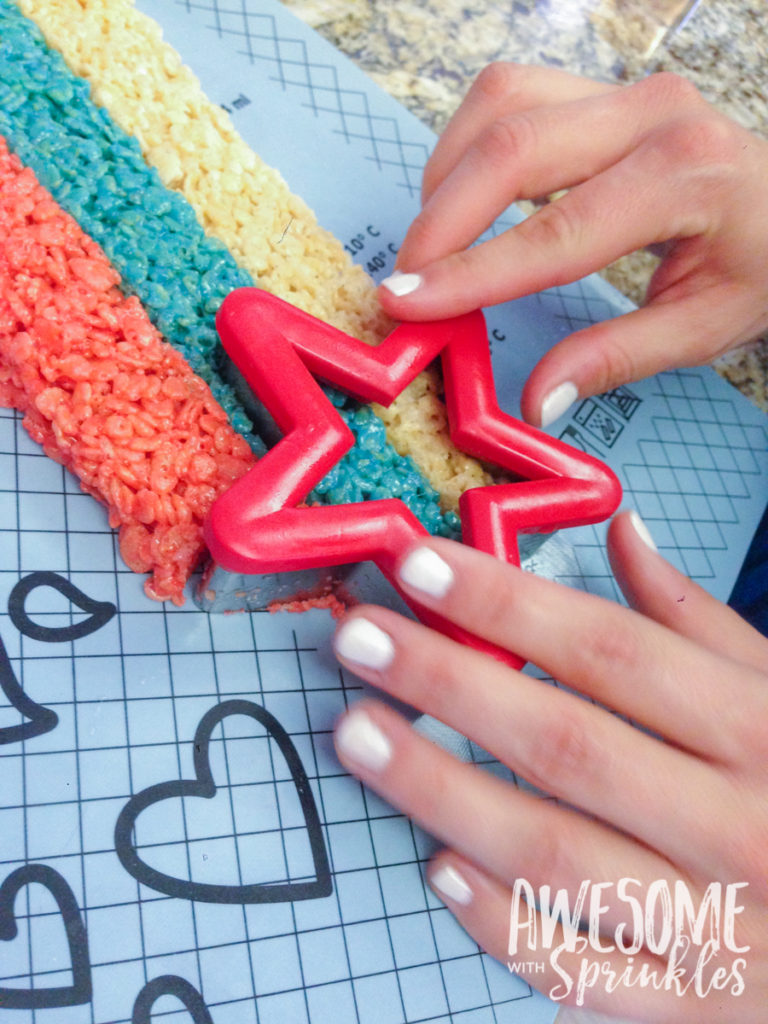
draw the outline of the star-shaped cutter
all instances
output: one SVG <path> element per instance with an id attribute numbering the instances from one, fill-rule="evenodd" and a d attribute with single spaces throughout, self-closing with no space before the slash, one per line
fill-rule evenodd
<path id="1" fill-rule="evenodd" d="M 214 563 L 232 572 L 255 574 L 290 572 L 373 561 L 421 621 L 457 640 L 519 667 L 524 661 L 423 608 L 400 591 L 395 570 L 405 551 L 429 534 L 401 500 L 393 498 L 327 506 L 302 506 L 309 493 L 354 443 L 354 436 L 317 383 L 315 376 L 361 401 L 388 405 L 438 354 L 441 358 L 451 439 L 461 451 L 509 471 L 515 482 L 471 488 L 460 497 L 463 542 L 519 566 L 517 535 L 521 532 L 541 532 L 601 521 L 617 509 L 622 489 L 613 472 L 600 461 L 502 412 L 497 402 L 484 315 L 478 310 L 449 320 L 401 323 L 377 346 L 370 346 L 259 288 L 242 288 L 231 293 L 221 306 L 216 324 L 224 348 L 283 435 L 279 442 L 214 503 L 205 526 L 205 539 Z"/>

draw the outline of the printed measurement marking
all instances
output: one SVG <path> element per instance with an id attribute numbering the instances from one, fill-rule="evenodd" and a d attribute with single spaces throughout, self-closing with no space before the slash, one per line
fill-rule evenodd
<path id="1" fill-rule="evenodd" d="M 234 100 L 231 100 L 229 104 L 221 103 L 220 105 L 227 113 L 231 114 L 233 110 L 239 110 L 252 104 L 252 99 L 241 92 Z"/>

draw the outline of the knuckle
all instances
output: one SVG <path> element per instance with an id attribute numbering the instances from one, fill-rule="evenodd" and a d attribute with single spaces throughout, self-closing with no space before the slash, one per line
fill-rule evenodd
<path id="1" fill-rule="evenodd" d="M 572 205 L 566 196 L 544 207 L 521 223 L 516 229 L 518 235 L 533 247 L 554 251 L 555 253 L 578 248 L 579 240 L 582 230 Z M 557 281 L 553 283 L 564 283 Z"/>
<path id="2" fill-rule="evenodd" d="M 608 328 L 594 339 L 599 347 L 599 359 L 593 361 L 590 390 L 600 394 L 622 383 L 629 383 L 643 375 L 637 361 L 637 354 L 623 343 L 620 337 L 615 336 L 609 321 Z"/>
<path id="3" fill-rule="evenodd" d="M 568 680 L 576 685 L 583 684 L 591 678 L 607 672 L 620 676 L 625 669 L 628 673 L 632 667 L 642 663 L 648 658 L 648 652 L 638 637 L 636 625 L 632 617 L 634 613 L 627 612 L 627 619 L 619 622 L 611 615 L 594 619 L 592 627 L 584 637 L 582 643 L 571 651 L 572 665 Z"/>
<path id="4" fill-rule="evenodd" d="M 545 734 L 531 737 L 524 776 L 531 784 L 548 793 L 559 795 L 565 782 L 571 789 L 574 780 L 580 780 L 593 771 L 597 753 L 581 715 L 573 714 L 572 710 L 565 712 L 559 712 L 557 717 L 547 720 Z"/>
<path id="5" fill-rule="evenodd" d="M 619 672 L 625 666 L 629 667 L 638 663 L 640 659 L 645 659 L 647 652 L 643 651 L 641 645 L 638 641 L 634 630 L 627 622 L 623 628 L 617 629 L 614 624 L 607 623 L 603 626 L 594 629 L 592 640 L 587 640 L 586 652 L 591 665 L 608 666 L 615 667 Z"/>
<path id="6" fill-rule="evenodd" d="M 493 100 L 506 98 L 518 91 L 520 87 L 520 80 L 524 77 L 523 70 L 520 66 L 504 61 L 495 61 L 484 67 L 475 80 L 473 89 L 486 97 Z"/>
<path id="7" fill-rule="evenodd" d="M 501 118 L 495 121 L 485 130 L 476 144 L 475 148 L 481 162 L 503 171 L 514 161 L 524 160 L 527 155 L 535 150 L 537 132 L 532 118 L 524 112 L 507 118 Z"/>
<path id="8" fill-rule="evenodd" d="M 450 274 L 451 278 L 454 282 L 460 282 L 460 287 L 466 290 L 466 294 L 476 294 L 488 284 L 488 279 L 483 264 L 481 246 L 475 246 L 451 253 L 445 262 L 446 275 Z"/>
<path id="9" fill-rule="evenodd" d="M 729 164 L 736 161 L 741 151 L 741 144 L 734 127 L 725 119 L 713 113 L 706 112 L 699 116 L 681 118 L 671 122 L 662 129 L 658 140 L 668 161 L 674 166 L 694 169 L 713 164 Z"/>
<path id="10" fill-rule="evenodd" d="M 674 168 L 693 169 L 708 165 L 736 163 L 743 155 L 744 133 L 736 123 L 725 117 L 707 103 L 699 91 L 688 79 L 671 72 L 660 72 L 631 87 L 644 96 L 648 106 L 656 113 L 658 124 L 648 133 L 663 161 Z"/>
<path id="11" fill-rule="evenodd" d="M 645 95 L 652 105 L 679 110 L 688 106 L 700 106 L 706 104 L 699 91 L 690 80 L 673 72 L 663 71 L 652 74 L 632 87 Z"/>

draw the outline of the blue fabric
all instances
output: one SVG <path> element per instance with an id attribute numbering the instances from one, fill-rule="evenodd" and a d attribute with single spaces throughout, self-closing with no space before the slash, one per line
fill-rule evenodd
<path id="1" fill-rule="evenodd" d="M 763 634 L 768 636 L 768 506 L 756 532 L 732 592 L 728 603 Z"/>

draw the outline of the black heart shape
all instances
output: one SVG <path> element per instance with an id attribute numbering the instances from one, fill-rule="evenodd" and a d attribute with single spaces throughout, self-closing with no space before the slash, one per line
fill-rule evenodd
<path id="1" fill-rule="evenodd" d="M 30 989 L 0 987 L 0 1008 L 28 1008 L 35 1009 L 70 1006 L 88 1003 L 92 995 L 91 972 L 87 936 L 77 903 L 67 882 L 53 869 L 46 865 L 33 863 L 18 868 L 7 877 L 0 888 L 0 940 L 10 941 L 19 934 L 13 907 L 15 898 L 21 888 L 35 882 L 45 886 L 54 898 L 62 917 L 68 942 L 73 978 L 73 985 Z"/>
<path id="2" fill-rule="evenodd" d="M 55 728 L 59 720 L 57 715 L 54 711 L 35 702 L 27 696 L 17 679 L 1 636 L 0 639 L 0 689 L 5 695 L 12 706 L 29 720 L 17 725 L 0 728 L 0 745 L 21 741 L 46 733 Z"/>
<path id="3" fill-rule="evenodd" d="M 190 1013 L 194 1024 L 213 1024 L 212 1018 L 201 996 L 189 982 L 179 976 L 165 975 L 156 978 L 147 983 L 136 998 L 132 1016 L 132 1024 L 151 1024 L 151 1009 L 157 999 L 166 994 L 172 995 L 179 999 Z"/>
<path id="4" fill-rule="evenodd" d="M 95 632 L 109 621 L 117 612 L 116 606 L 109 602 L 100 602 L 90 598 L 64 577 L 56 573 L 48 571 L 38 571 L 24 577 L 13 587 L 8 602 L 8 610 L 10 618 L 19 631 L 26 636 L 39 641 L 55 643 L 76 640 Z M 57 591 L 83 611 L 89 613 L 90 617 L 79 622 L 61 627 L 49 627 L 36 623 L 27 613 L 25 607 L 26 599 L 32 591 L 45 585 Z"/>
<path id="5" fill-rule="evenodd" d="M 195 780 L 168 781 L 151 786 L 132 797 L 119 814 L 115 829 L 115 849 L 124 868 L 136 879 L 149 887 L 176 897 L 203 902 L 226 904 L 284 902 L 326 897 L 333 891 L 328 858 L 317 809 L 307 777 L 297 751 L 289 736 L 274 716 L 262 707 L 246 700 L 229 700 L 215 706 L 204 715 L 197 728 L 194 741 Z M 250 717 L 261 723 L 277 744 L 290 770 L 303 813 L 316 875 L 311 881 L 250 884 L 236 886 L 193 882 L 170 876 L 149 866 L 140 858 L 134 845 L 134 825 L 139 814 L 152 804 L 173 797 L 193 796 L 211 799 L 217 793 L 210 766 L 209 749 L 212 730 L 226 717 L 239 714 Z"/>

